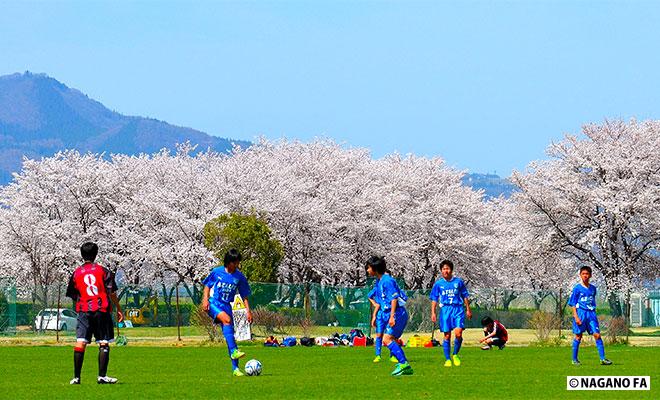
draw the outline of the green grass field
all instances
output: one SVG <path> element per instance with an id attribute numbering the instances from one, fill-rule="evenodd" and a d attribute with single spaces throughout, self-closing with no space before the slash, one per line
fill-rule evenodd
<path id="1" fill-rule="evenodd" d="M 0 346 L 0 398 L 23 399 L 174 399 L 242 398 L 247 399 L 365 399 L 498 398 L 544 399 L 548 398 L 613 399 L 660 399 L 660 347 L 607 346 L 607 355 L 615 364 L 609 367 L 597 365 L 596 348 L 588 347 L 581 350 L 582 367 L 573 367 L 570 363 L 570 347 L 513 347 L 500 351 L 482 351 L 472 346 L 462 349 L 463 366 L 446 368 L 441 365 L 441 349 L 406 349 L 415 372 L 413 376 L 391 377 L 392 363 L 372 364 L 373 348 L 266 348 L 259 346 L 244 346 L 249 358 L 259 359 L 264 365 L 263 376 L 232 378 L 225 346 L 195 347 L 112 347 L 109 375 L 120 378 L 120 384 L 112 385 L 96 385 L 97 349 L 89 347 L 83 370 L 82 385 L 73 387 L 67 384 L 72 375 L 72 348 L 64 346 Z M 566 375 L 651 375 L 651 392 L 614 391 L 567 392 Z"/>

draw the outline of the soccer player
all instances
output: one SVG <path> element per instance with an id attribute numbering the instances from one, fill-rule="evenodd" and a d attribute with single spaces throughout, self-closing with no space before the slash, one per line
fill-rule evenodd
<path id="1" fill-rule="evenodd" d="M 377 278 L 373 289 L 369 292 L 368 297 L 373 307 L 371 323 L 372 328 L 374 328 L 374 334 L 375 338 L 374 342 L 375 356 L 373 362 L 377 363 L 382 361 L 381 355 L 383 339 L 383 334 L 388 321 L 383 312 L 377 300 L 381 296 L 378 291 L 379 281 Z M 369 266 L 367 268 L 367 273 L 371 276 L 376 276 L 374 269 Z M 392 355 L 390 355 L 390 361 L 398 363 L 398 360 Z"/>
<path id="2" fill-rule="evenodd" d="M 74 377 L 69 384 L 81 384 L 81 373 L 86 345 L 91 342 L 92 334 L 99 345 L 97 384 L 113 384 L 117 382 L 116 378 L 107 376 L 110 349 L 108 344 L 114 340 L 114 331 L 111 313 L 113 303 L 117 313 L 117 322 L 121 322 L 123 318 L 119 301 L 116 295 L 117 286 L 112 272 L 94 262 L 98 253 L 98 245 L 92 242 L 86 242 L 80 248 L 84 264 L 75 269 L 68 284 L 66 296 L 71 298 L 75 303 L 77 313 L 76 344 L 74 348 Z"/>
<path id="3" fill-rule="evenodd" d="M 452 359 L 455 366 L 460 366 L 461 361 L 458 356 L 462 343 L 462 333 L 464 329 L 465 316 L 471 320 L 472 314 L 469 303 L 469 295 L 466 286 L 462 279 L 452 276 L 454 267 L 453 263 L 448 260 L 443 260 L 440 265 L 442 277 L 434 285 L 430 294 L 431 304 L 431 319 L 433 323 L 439 322 L 439 328 L 444 333 L 443 348 L 446 361 L 445 360 L 444 367 L 452 367 Z M 450 359 L 451 347 L 450 343 L 452 329 L 454 332 L 455 337 L 453 354 Z M 440 303 L 440 320 L 437 319 L 436 309 Z"/>
<path id="4" fill-rule="evenodd" d="M 581 365 L 578 356 L 579 346 L 585 330 L 594 337 L 600 360 L 601 365 L 610 365 L 613 363 L 605 357 L 604 345 L 600 334 L 599 325 L 596 313 L 596 296 L 597 290 L 595 286 L 589 283 L 593 272 L 589 266 L 584 266 L 580 268 L 579 274 L 581 282 L 574 287 L 568 305 L 572 308 L 574 321 L 573 322 L 573 332 L 575 336 L 572 347 L 573 365 Z"/>
<path id="5" fill-rule="evenodd" d="M 497 320 L 493 320 L 491 317 L 487 316 L 481 319 L 482 328 L 484 326 L 484 338 L 479 341 L 485 344 L 480 348 L 483 350 L 490 350 L 493 346 L 497 346 L 501 351 L 505 346 L 505 345 L 508 340 L 508 333 L 505 327 Z"/>
<path id="6" fill-rule="evenodd" d="M 407 361 L 405 354 L 397 342 L 397 340 L 402 334 L 408 320 L 408 314 L 404 306 L 407 297 L 392 277 L 386 273 L 386 263 L 384 258 L 376 256 L 371 256 L 367 262 L 367 271 L 371 270 L 377 278 L 376 289 L 376 299 L 381 313 L 381 319 L 387 322 L 383 331 L 383 344 L 388 347 L 392 355 L 399 361 L 391 375 L 396 376 L 413 374 L 413 369 Z"/>
<path id="7" fill-rule="evenodd" d="M 203 282 L 205 286 L 202 301 L 202 306 L 214 322 L 222 325 L 222 332 L 228 347 L 229 356 L 231 360 L 234 376 L 244 376 L 239 367 L 238 360 L 246 355 L 239 350 L 234 337 L 234 327 L 231 303 L 234 299 L 237 291 L 242 298 L 247 311 L 248 322 L 252 323 L 252 315 L 249 306 L 248 298 L 252 293 L 246 277 L 238 269 L 242 258 L 238 250 L 232 249 L 224 255 L 224 265 L 214 268 L 209 275 Z"/>

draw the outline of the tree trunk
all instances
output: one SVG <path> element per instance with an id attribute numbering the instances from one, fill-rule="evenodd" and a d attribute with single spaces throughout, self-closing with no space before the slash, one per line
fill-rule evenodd
<path id="1" fill-rule="evenodd" d="M 506 290 L 503 292 L 502 299 L 502 306 L 504 311 L 508 311 L 511 303 L 519 296 L 514 292 L 516 291 L 510 291 Z"/>
<path id="2" fill-rule="evenodd" d="M 186 291 L 191 299 L 193 303 L 193 304 L 198 305 L 201 303 L 201 296 L 203 292 L 202 291 L 198 285 L 193 282 L 190 287 L 187 283 L 183 282 L 183 286 Z"/>
<path id="3" fill-rule="evenodd" d="M 306 283 L 305 286 L 304 308 L 305 312 L 305 318 L 307 319 L 311 318 L 311 313 L 310 294 L 310 290 L 309 283 Z"/>
<path id="4" fill-rule="evenodd" d="M 169 294 L 165 284 L 162 284 L 163 296 L 163 297 L 165 301 L 167 312 L 167 318 L 168 326 L 172 325 L 173 312 L 172 314 L 172 292 L 170 289 Z"/>
<path id="5" fill-rule="evenodd" d="M 627 292 L 626 301 L 625 312 L 626 334 L 626 343 L 629 343 L 630 325 L 630 318 L 631 304 L 630 302 L 631 292 L 629 289 Z"/>
<path id="6" fill-rule="evenodd" d="M 611 316 L 614 317 L 619 317 L 623 315 L 622 306 L 621 302 L 617 294 L 617 293 L 613 291 L 609 293 L 608 298 L 608 302 L 610 306 Z"/>
<path id="7" fill-rule="evenodd" d="M 193 297 L 192 301 L 196 304 L 200 304 L 201 302 L 201 298 L 200 291 L 197 285 L 193 282 L 192 284 L 193 288 Z"/>
<path id="8" fill-rule="evenodd" d="M 43 285 L 41 289 L 42 289 L 42 293 L 43 295 L 41 299 L 42 303 L 42 310 L 46 310 L 49 306 L 48 301 L 48 287 L 47 285 Z M 40 323 L 38 327 L 36 327 L 40 333 L 44 333 L 44 316 L 42 316 L 41 320 L 40 318 Z"/>
<path id="9" fill-rule="evenodd" d="M 178 341 L 181 341 L 181 335 L 180 330 L 181 322 L 179 304 L 179 292 L 178 288 L 179 284 L 177 282 L 176 289 L 176 309 L 177 325 L 177 329 Z"/>
<path id="10" fill-rule="evenodd" d="M 59 322 L 60 318 L 59 317 L 60 313 L 59 312 L 61 305 L 61 285 L 58 281 L 58 289 L 57 308 L 56 328 L 56 340 L 59 344 Z"/>
<path id="11" fill-rule="evenodd" d="M 549 296 L 550 292 L 543 291 L 539 291 L 539 292 L 533 294 L 532 297 L 534 304 L 536 310 L 540 310 L 540 308 L 545 298 Z"/>

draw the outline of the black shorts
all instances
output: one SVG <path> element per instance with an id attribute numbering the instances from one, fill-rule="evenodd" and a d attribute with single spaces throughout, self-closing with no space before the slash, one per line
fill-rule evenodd
<path id="1" fill-rule="evenodd" d="M 507 341 L 502 339 L 498 337 L 493 337 L 491 338 L 492 342 L 488 344 L 491 346 L 496 346 L 500 348 L 500 349 L 505 345 Z"/>
<path id="2" fill-rule="evenodd" d="M 110 313 L 97 311 L 95 312 L 82 312 L 78 314 L 76 333 L 77 341 L 81 342 L 90 343 L 93 335 L 97 343 L 106 343 L 114 341 L 114 332 L 113 321 Z"/>

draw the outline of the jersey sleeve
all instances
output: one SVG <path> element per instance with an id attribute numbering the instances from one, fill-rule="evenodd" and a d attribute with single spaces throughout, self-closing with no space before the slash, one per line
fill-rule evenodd
<path id="1" fill-rule="evenodd" d="M 203 283 L 206 287 L 211 288 L 213 287 L 216 282 L 217 279 L 215 269 L 213 269 L 209 275 L 204 279 Z"/>
<path id="2" fill-rule="evenodd" d="M 461 278 L 460 284 L 459 291 L 461 298 L 465 299 L 468 298 L 469 298 L 469 293 L 466 286 L 464 281 Z"/>
<path id="3" fill-rule="evenodd" d="M 239 280 L 238 287 L 238 291 L 241 297 L 245 299 L 251 295 L 251 289 L 248 282 L 246 277 L 242 274 L 241 275 L 241 279 Z"/>
<path id="4" fill-rule="evenodd" d="M 440 289 L 438 283 L 437 285 L 437 281 L 433 286 L 431 292 L 429 296 L 430 300 L 435 302 L 439 302 Z"/>
<path id="5" fill-rule="evenodd" d="M 115 278 L 115 274 L 107 268 L 103 267 L 104 275 L 104 285 L 106 289 L 107 293 L 111 294 L 116 292 L 118 288 L 117 289 L 117 284 Z"/>
<path id="6" fill-rule="evenodd" d="M 579 295 L 577 288 L 577 287 L 578 286 L 574 287 L 571 295 L 568 301 L 567 305 L 571 307 L 575 307 L 578 301 Z"/>
<path id="7" fill-rule="evenodd" d="M 394 280 L 392 279 L 388 279 L 387 281 L 383 282 L 382 288 L 383 294 L 384 299 L 389 303 L 399 297 L 399 294 L 397 286 Z"/>
<path id="8" fill-rule="evenodd" d="M 72 298 L 71 299 L 75 302 L 76 302 L 80 296 L 80 294 L 75 284 L 74 275 L 72 274 L 68 283 L 68 285 L 66 291 L 66 297 Z"/>
<path id="9" fill-rule="evenodd" d="M 376 300 L 376 288 L 374 287 L 369 291 L 368 296 L 369 299 Z"/>

